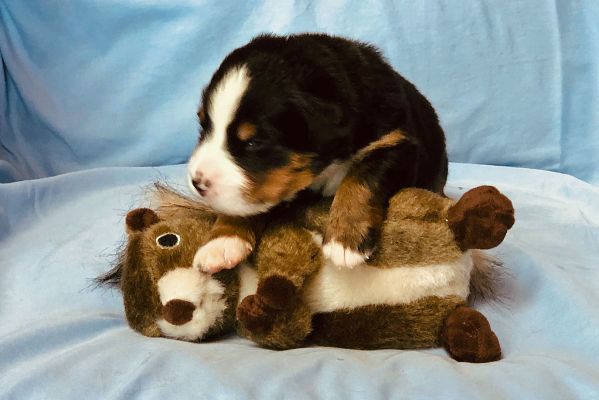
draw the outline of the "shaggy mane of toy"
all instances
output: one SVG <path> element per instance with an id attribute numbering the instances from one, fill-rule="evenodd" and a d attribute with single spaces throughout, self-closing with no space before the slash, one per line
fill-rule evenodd
<path id="1" fill-rule="evenodd" d="M 160 218 L 164 219 L 168 219 L 180 214 L 192 212 L 211 212 L 208 208 L 202 204 L 194 200 L 189 196 L 167 184 L 160 182 L 156 182 L 148 186 L 148 191 L 150 195 L 150 201 L 155 207 L 156 211 Z M 111 267 L 106 273 L 94 278 L 94 284 L 99 287 L 119 287 L 121 279 L 128 239 L 125 237 L 117 250 L 110 263 Z"/>

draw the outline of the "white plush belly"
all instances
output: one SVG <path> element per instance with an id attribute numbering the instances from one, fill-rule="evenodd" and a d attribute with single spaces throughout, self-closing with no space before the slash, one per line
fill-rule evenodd
<path id="1" fill-rule="evenodd" d="M 320 272 L 308 283 L 304 296 L 313 313 L 322 312 L 328 312 L 345 308 L 353 308 L 367 305 L 380 304 L 405 304 L 427 296 L 442 296 L 455 295 L 466 298 L 469 292 L 469 280 L 472 267 L 472 258 L 470 252 L 466 252 L 460 260 L 452 263 L 430 265 L 418 267 L 400 267 L 383 269 L 371 267 L 366 265 L 357 266 L 352 269 L 341 269 L 328 263 L 324 265 Z"/>
<path id="2" fill-rule="evenodd" d="M 472 259 L 471 254 L 468 250 L 461 259 L 453 263 L 437 264 L 418 267 L 399 267 L 383 269 L 365 265 L 357 266 L 352 269 L 341 269 L 329 263 L 325 264 L 319 273 L 308 282 L 304 295 L 304 299 L 310 307 L 313 313 L 322 312 L 328 312 L 345 308 L 354 308 L 367 305 L 384 304 L 392 305 L 409 303 L 418 299 L 429 296 L 443 296 L 455 295 L 466 299 L 469 293 L 469 283 L 472 266 Z M 240 268 L 240 300 L 246 296 L 255 293 L 258 279 L 255 270 L 244 263 Z"/>
<path id="3" fill-rule="evenodd" d="M 239 289 L 238 304 L 242 300 L 247 296 L 256 293 L 258 282 L 258 278 L 256 270 L 249 263 L 245 262 L 240 265 L 236 268 L 239 268 Z"/>

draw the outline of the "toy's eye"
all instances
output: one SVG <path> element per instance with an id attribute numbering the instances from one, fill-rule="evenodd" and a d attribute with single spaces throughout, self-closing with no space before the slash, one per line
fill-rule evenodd
<path id="1" fill-rule="evenodd" d="M 164 233 L 156 238 L 156 242 L 159 247 L 164 248 L 171 248 L 177 246 L 180 242 L 180 236 L 174 233 Z"/>

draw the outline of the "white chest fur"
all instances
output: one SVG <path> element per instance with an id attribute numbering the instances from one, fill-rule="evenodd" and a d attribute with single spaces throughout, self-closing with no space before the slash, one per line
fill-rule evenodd
<path id="1" fill-rule="evenodd" d="M 472 257 L 470 252 L 466 252 L 461 259 L 455 262 L 414 267 L 399 267 L 384 269 L 376 268 L 365 265 L 357 266 L 352 269 L 340 269 L 329 263 L 323 266 L 320 272 L 308 282 L 304 295 L 304 299 L 310 307 L 313 313 L 322 312 L 328 312 L 345 308 L 354 308 L 367 305 L 382 304 L 406 304 L 418 299 L 429 296 L 436 296 L 443 297 L 451 295 L 456 295 L 465 299 L 468 295 L 470 275 L 472 268 Z M 255 270 L 247 265 L 242 265 L 240 269 L 240 300 L 250 294 L 255 293 L 257 285 L 257 276 Z"/>

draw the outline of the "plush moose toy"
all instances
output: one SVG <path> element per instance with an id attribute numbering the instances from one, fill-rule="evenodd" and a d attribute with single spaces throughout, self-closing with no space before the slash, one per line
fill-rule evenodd
<path id="1" fill-rule="evenodd" d="M 130 211 L 126 218 L 128 241 L 114 269 L 99 279 L 103 283 L 119 284 L 123 294 L 127 321 L 132 328 L 146 336 L 161 336 L 191 341 L 201 341 L 216 337 L 232 330 L 264 347 L 285 349 L 312 344 L 362 349 L 388 348 L 409 349 L 444 346 L 453 358 L 460 361 L 485 362 L 500 359 L 500 345 L 486 318 L 468 305 L 469 296 L 488 293 L 494 282 L 497 264 L 478 250 L 498 246 L 515 221 L 511 201 L 492 186 L 482 186 L 470 190 L 457 202 L 422 189 L 403 189 L 391 199 L 377 249 L 367 262 L 352 269 L 340 269 L 326 262 L 321 255 L 322 235 L 330 201 L 319 200 L 291 210 L 283 209 L 273 215 L 252 258 L 234 269 L 210 275 L 190 267 L 196 250 L 205 241 L 215 216 L 183 195 L 161 185 L 155 185 L 159 204 L 156 209 L 140 208 Z"/>

